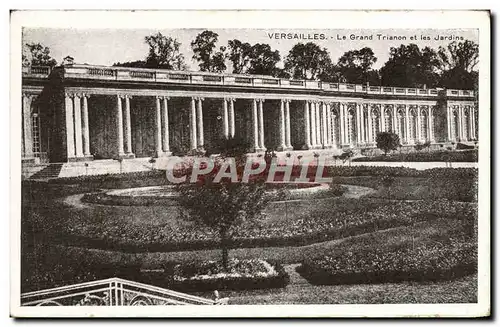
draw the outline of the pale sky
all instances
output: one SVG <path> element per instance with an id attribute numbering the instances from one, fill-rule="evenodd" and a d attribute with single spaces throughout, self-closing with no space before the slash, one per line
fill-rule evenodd
<path id="1" fill-rule="evenodd" d="M 302 30 L 280 29 L 209 29 L 219 34 L 219 45 L 227 46 L 227 40 L 235 39 L 252 44 L 259 43 L 268 43 L 273 50 L 279 50 L 282 62 L 294 44 L 301 42 L 305 43 L 311 41 L 328 50 L 335 63 L 345 51 L 360 49 L 366 46 L 371 47 L 378 59 L 373 68 L 379 69 L 389 57 L 390 47 L 397 47 L 402 44 L 416 43 L 420 48 L 428 46 L 436 49 L 440 46 L 445 46 L 452 41 L 448 40 L 435 40 L 436 37 L 443 36 L 461 37 L 478 43 L 478 31 L 473 29 L 452 30 L 408 29 L 389 30 L 373 29 L 368 30 L 342 29 L 316 30 L 306 29 Z M 59 63 L 68 55 L 74 57 L 76 63 L 84 63 L 96 65 L 111 65 L 116 62 L 144 60 L 148 52 L 148 48 L 144 41 L 144 37 L 160 31 L 164 35 L 174 37 L 181 43 L 181 51 L 190 70 L 198 70 L 198 64 L 192 60 L 191 41 L 205 29 L 64 29 L 34 28 L 24 28 L 23 33 L 23 43 L 37 42 L 49 47 L 52 55 Z M 294 33 L 313 36 L 314 33 L 323 33 L 327 39 L 323 40 L 272 39 L 268 36 L 274 33 Z M 381 34 L 385 36 L 404 36 L 407 40 L 380 40 L 377 34 Z M 373 40 L 350 40 L 351 35 L 360 36 L 372 36 Z M 423 40 L 422 36 L 429 37 L 431 40 Z M 410 40 L 412 36 L 416 36 L 416 40 Z M 344 36 L 347 40 L 338 40 Z"/>

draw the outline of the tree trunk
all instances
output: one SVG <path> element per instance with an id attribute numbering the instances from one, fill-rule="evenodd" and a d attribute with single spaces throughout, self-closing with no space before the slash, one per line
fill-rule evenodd
<path id="1" fill-rule="evenodd" d="M 224 228 L 222 228 L 220 232 L 221 241 L 222 259 L 222 265 L 225 271 L 228 271 L 228 256 L 229 248 L 228 250 L 227 230 Z"/>

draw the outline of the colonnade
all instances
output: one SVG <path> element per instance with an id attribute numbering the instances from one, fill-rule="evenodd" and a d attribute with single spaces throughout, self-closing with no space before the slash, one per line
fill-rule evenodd
<path id="1" fill-rule="evenodd" d="M 435 104 L 412 104 L 345 101 L 311 99 L 267 99 L 257 97 L 245 99 L 249 105 L 250 130 L 246 134 L 255 152 L 266 151 L 266 134 L 264 130 L 264 110 L 276 110 L 278 131 L 274 135 L 277 151 L 287 151 L 295 149 L 324 149 L 350 147 L 375 147 L 377 132 L 391 131 L 398 134 L 402 144 L 412 144 L 435 141 L 436 126 L 435 119 L 438 108 Z M 67 159 L 91 157 L 90 148 L 88 103 L 89 94 L 84 93 L 65 93 Z M 134 158 L 130 106 L 131 95 L 118 93 L 115 97 L 116 145 L 118 158 Z M 447 106 L 447 140 L 472 140 L 476 138 L 475 114 L 472 106 Z M 175 108 L 169 108 L 169 96 L 154 96 L 156 105 L 154 112 L 154 149 L 158 157 L 171 154 L 169 122 L 169 110 L 176 114 Z M 205 144 L 204 107 L 205 97 L 194 96 L 190 98 L 189 119 L 189 146 L 191 150 L 204 150 Z M 221 126 L 217 126 L 224 137 L 236 137 L 241 132 L 237 130 L 235 109 L 236 97 L 220 97 Z M 29 133 L 25 133 L 23 145 L 25 153 L 29 153 Z M 23 118 L 26 114 L 25 105 L 31 98 L 23 96 Z M 270 105 L 264 106 L 265 101 L 272 101 Z M 23 125 L 23 129 L 30 130 L 29 126 Z"/>
<path id="2" fill-rule="evenodd" d="M 90 137 L 88 111 L 88 101 L 89 95 L 84 93 L 66 93 L 65 96 L 66 140 L 66 147 L 68 159 L 74 158 L 78 159 L 91 157 L 90 148 Z M 119 105 L 117 105 L 117 115 L 122 115 L 121 101 L 118 101 Z M 130 118 L 130 108 L 128 100 L 127 102 L 128 114 L 126 117 Z M 119 148 L 123 154 L 123 145 Z M 123 129 L 121 129 L 122 132 L 121 137 L 123 142 Z M 129 130 L 130 132 L 130 125 L 128 125 Z"/>

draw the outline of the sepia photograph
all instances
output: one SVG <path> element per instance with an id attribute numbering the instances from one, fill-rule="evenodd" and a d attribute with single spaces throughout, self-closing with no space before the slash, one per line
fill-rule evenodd
<path id="1" fill-rule="evenodd" d="M 13 11 L 12 16 L 11 88 L 12 166 L 11 189 L 16 190 L 11 217 L 11 315 L 19 317 L 98 316 L 343 316 L 489 316 L 490 141 L 489 12 L 436 12 L 230 12 L 115 12 Z M 265 17 L 281 18 L 284 24 L 267 26 Z M 290 24 L 299 16 L 304 18 L 304 25 Z M 404 305 L 399 312 L 392 305 Z"/>

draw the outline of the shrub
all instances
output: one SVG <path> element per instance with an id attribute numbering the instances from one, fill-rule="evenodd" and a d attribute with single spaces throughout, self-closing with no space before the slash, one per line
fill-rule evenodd
<path id="1" fill-rule="evenodd" d="M 396 133 L 390 132 L 379 132 L 376 136 L 376 142 L 377 148 L 382 149 L 380 150 L 384 151 L 384 155 L 387 155 L 387 153 L 393 150 L 395 150 L 399 147 L 400 141 L 399 137 Z"/>

